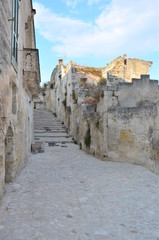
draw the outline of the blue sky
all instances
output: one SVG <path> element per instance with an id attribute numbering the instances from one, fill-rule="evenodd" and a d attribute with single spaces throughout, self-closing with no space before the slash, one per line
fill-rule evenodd
<path id="1" fill-rule="evenodd" d="M 58 62 L 59 57 L 63 59 L 65 64 L 71 60 L 79 65 L 83 65 L 99 67 L 103 67 L 112 60 L 121 55 L 121 56 L 126 53 L 128 57 L 154 61 L 150 71 L 151 79 L 155 79 L 159 80 L 159 0 L 135 0 L 131 1 L 125 0 L 45 0 L 36 0 L 32 3 L 37 12 L 35 16 L 36 39 L 40 54 L 41 74 L 42 83 L 49 81 L 53 69 Z"/>

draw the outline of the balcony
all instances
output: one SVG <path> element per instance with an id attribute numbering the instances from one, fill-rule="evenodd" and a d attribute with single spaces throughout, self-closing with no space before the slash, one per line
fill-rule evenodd
<path id="1" fill-rule="evenodd" d="M 29 92 L 32 96 L 32 98 L 34 98 L 38 96 L 40 83 L 41 79 L 40 77 L 40 73 L 39 56 L 38 49 L 30 49 L 24 48 L 23 51 L 23 85 L 27 92 Z"/>

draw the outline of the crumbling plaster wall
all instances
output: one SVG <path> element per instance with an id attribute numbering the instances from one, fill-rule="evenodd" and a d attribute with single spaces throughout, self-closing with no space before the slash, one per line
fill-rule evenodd
<path id="1" fill-rule="evenodd" d="M 12 28 L 12 1 L 8 0 L 2 0 L 0 3 L 0 9 L 1 13 L 0 18 L 0 36 L 1 34 L 0 43 L 0 200 L 4 194 L 5 184 L 5 174 L 7 156 L 6 151 L 7 146 L 6 143 L 8 129 L 12 129 L 13 133 L 13 147 L 10 147 L 10 150 L 13 150 L 14 154 L 12 154 L 12 163 L 10 167 L 11 176 L 10 181 L 13 181 L 20 170 L 25 164 L 27 160 L 31 150 L 31 144 L 33 140 L 33 105 L 32 96 L 31 92 L 26 91 L 23 85 L 23 71 L 24 67 L 23 62 L 23 48 L 26 47 L 35 48 L 35 39 L 34 32 L 32 32 L 31 41 L 28 46 L 28 40 L 25 25 L 29 16 L 33 17 L 32 14 L 32 1 L 29 0 L 25 1 L 19 1 L 19 31 L 18 54 L 18 68 L 11 60 L 11 50 Z M 32 31 L 34 30 L 32 24 Z"/>
<path id="2" fill-rule="evenodd" d="M 157 120 L 158 118 L 158 109 L 159 93 L 158 82 L 149 80 L 149 76 L 144 75 L 139 79 L 133 79 L 132 84 L 126 83 L 122 83 L 115 87 L 109 87 L 105 90 L 104 99 L 104 106 L 106 111 L 107 125 L 103 125 L 106 129 L 107 135 L 107 153 L 108 157 L 121 161 L 128 161 L 138 163 L 146 166 L 155 171 L 158 171 L 158 164 L 153 154 L 153 151 L 157 151 L 155 153 L 156 159 L 158 158 L 157 147 L 157 143 L 155 146 L 154 142 L 158 142 L 159 135 L 156 132 L 158 128 Z M 101 106 L 98 110 L 101 114 L 102 110 Z"/>
<path id="3" fill-rule="evenodd" d="M 108 156 L 119 161 L 128 159 L 133 162 L 147 165 L 147 164 L 151 157 L 152 145 L 152 135 L 155 130 L 154 127 L 154 122 L 157 112 L 156 107 L 152 105 L 153 106 L 139 107 L 135 108 L 115 109 L 109 109 L 108 114 Z"/>

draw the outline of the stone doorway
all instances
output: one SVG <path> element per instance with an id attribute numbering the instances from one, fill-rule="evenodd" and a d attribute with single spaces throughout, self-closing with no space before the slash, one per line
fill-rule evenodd
<path id="1" fill-rule="evenodd" d="M 14 143 L 13 138 L 14 136 L 13 131 L 11 127 L 9 127 L 7 131 L 6 137 L 5 140 L 5 182 L 7 183 L 12 181 L 13 180 L 14 172 Z"/>

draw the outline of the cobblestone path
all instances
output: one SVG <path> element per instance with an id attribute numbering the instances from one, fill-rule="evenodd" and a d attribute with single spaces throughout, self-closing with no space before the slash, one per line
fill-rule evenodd
<path id="1" fill-rule="evenodd" d="M 60 124 L 51 113 L 44 111 L 43 114 L 40 110 L 36 112 L 35 139 L 42 139 L 50 145 L 45 147 L 45 152 L 40 154 L 31 155 L 27 165 L 15 182 L 6 186 L 6 193 L 2 204 L 0 208 L 0 240 L 104 240 L 159 240 L 159 177 L 142 167 L 135 165 L 120 163 L 103 162 L 81 151 L 77 145 L 73 144 L 63 125 Z"/>

